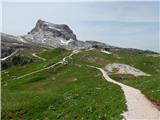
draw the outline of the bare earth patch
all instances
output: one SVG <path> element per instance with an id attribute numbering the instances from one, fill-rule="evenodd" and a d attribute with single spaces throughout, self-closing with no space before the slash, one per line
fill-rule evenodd
<path id="1" fill-rule="evenodd" d="M 107 73 L 111 73 L 126 74 L 130 74 L 136 76 L 134 77 L 143 76 L 151 76 L 149 74 L 145 73 L 142 71 L 131 66 L 124 64 L 116 63 L 112 63 L 114 64 L 109 64 L 104 67 L 106 68 L 104 68 Z"/>

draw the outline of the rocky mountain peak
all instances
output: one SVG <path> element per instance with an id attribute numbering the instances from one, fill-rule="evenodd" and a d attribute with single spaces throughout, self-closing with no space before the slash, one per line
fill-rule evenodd
<path id="1" fill-rule="evenodd" d="M 76 39 L 76 35 L 72 33 L 74 32 L 68 27 L 70 26 L 63 24 L 55 24 L 44 21 L 39 19 L 36 24 L 35 29 L 34 27 L 33 32 L 35 30 L 39 30 L 40 29 L 45 32 L 45 31 L 50 32 L 56 33 L 58 34 L 54 37 L 58 37 L 61 36 L 68 40 L 69 39 L 77 40 Z"/>
<path id="2" fill-rule="evenodd" d="M 30 34 L 36 32 L 40 32 L 40 31 L 44 33 L 45 35 L 45 33 L 49 33 L 54 37 L 58 37 L 68 40 L 70 39 L 77 40 L 76 36 L 73 32 L 69 27 L 68 25 L 62 24 L 55 24 L 41 20 L 39 19 L 36 24 L 36 26 L 31 30 L 32 31 L 28 33 Z"/>
<path id="3" fill-rule="evenodd" d="M 67 45 L 71 42 L 73 41 L 77 41 L 76 35 L 73 32 L 68 25 L 62 24 L 55 24 L 41 20 L 38 20 L 34 28 L 29 32 L 28 33 L 27 35 L 23 36 L 22 37 L 27 41 L 35 43 L 38 43 L 54 47 L 59 47 Z"/>

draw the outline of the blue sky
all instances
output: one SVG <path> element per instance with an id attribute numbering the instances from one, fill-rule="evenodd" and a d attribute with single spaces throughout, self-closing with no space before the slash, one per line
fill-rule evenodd
<path id="1" fill-rule="evenodd" d="M 121 47 L 125 47 L 130 48 L 128 47 L 143 49 L 149 49 L 155 51 L 160 51 L 159 35 L 159 3 L 155 1 L 156 2 L 124 2 L 76 2 L 75 3 L 71 2 L 59 2 L 61 3 L 53 2 L 29 2 L 25 3 L 17 2 L 3 2 L 2 7 L 2 20 L 3 24 L 2 30 L 3 32 L 15 35 L 23 35 L 30 31 L 34 26 L 37 20 L 40 19 L 51 22 L 55 23 L 59 23 L 68 24 L 72 29 L 77 36 L 78 39 L 83 40 L 95 40 L 105 42 L 105 43 Z"/>

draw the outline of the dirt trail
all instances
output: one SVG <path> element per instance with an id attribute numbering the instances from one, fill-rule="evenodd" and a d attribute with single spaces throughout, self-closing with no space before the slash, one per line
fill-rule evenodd
<path id="1" fill-rule="evenodd" d="M 88 67 L 96 68 L 96 69 L 100 70 L 103 75 L 104 78 L 108 81 L 116 84 L 120 86 L 121 86 L 121 87 L 124 92 L 125 97 L 127 102 L 128 110 L 127 112 L 123 113 L 124 119 L 125 120 L 160 120 L 160 111 L 158 111 L 154 105 L 138 90 L 134 88 L 128 86 L 113 80 L 107 75 L 106 71 L 105 71 L 101 68 L 96 67 L 88 65 Z"/>
<path id="2" fill-rule="evenodd" d="M 73 55 L 78 53 L 82 51 L 78 50 L 73 50 L 75 51 L 71 51 L 73 52 L 69 55 L 63 58 L 63 59 L 56 63 L 50 66 L 46 67 L 42 69 L 41 69 L 28 73 L 16 78 L 17 79 L 19 79 L 33 74 L 46 70 L 54 67 L 59 64 L 62 64 L 68 61 L 65 59 L 70 58 L 73 56 Z M 45 58 L 42 58 L 38 56 L 34 53 L 32 55 L 41 59 L 43 59 Z M 94 50 L 92 48 L 88 50 L 86 50 L 84 51 Z M 47 59 L 45 59 L 45 60 L 46 60 Z"/>
<path id="3" fill-rule="evenodd" d="M 16 50 L 9 55 L 1 59 L 1 61 L 3 61 L 11 57 L 17 53 L 18 51 L 18 49 Z"/>
<path id="4" fill-rule="evenodd" d="M 108 54 L 113 54 L 110 52 L 105 50 L 101 50 L 101 52 Z"/>
<path id="5" fill-rule="evenodd" d="M 46 61 L 46 59 L 39 56 L 34 53 L 32 53 L 32 57 L 33 56 L 44 61 Z"/>
<path id="6" fill-rule="evenodd" d="M 46 70 L 54 67 L 59 64 L 64 64 L 62 63 L 66 62 L 66 59 L 71 57 L 75 54 L 79 52 L 77 51 L 73 51 L 71 54 L 63 58 L 63 59 L 56 63 L 50 66 L 46 67 L 42 69 L 41 69 L 28 73 L 16 78 L 17 79 L 19 79 L 33 74 Z"/>

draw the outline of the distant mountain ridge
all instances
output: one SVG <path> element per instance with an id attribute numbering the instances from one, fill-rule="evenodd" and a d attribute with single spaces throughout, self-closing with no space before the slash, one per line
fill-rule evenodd
<path id="1" fill-rule="evenodd" d="M 50 48 L 63 48 L 71 50 L 87 49 L 92 48 L 104 49 L 108 51 L 116 51 L 123 50 L 127 52 L 138 54 L 148 53 L 151 54 L 157 54 L 156 52 L 140 50 L 138 49 L 126 48 L 122 48 L 109 45 L 106 44 L 101 42 L 90 40 L 92 41 L 84 41 L 78 40 L 76 36 L 69 26 L 64 24 L 55 24 L 41 20 L 38 20 L 34 28 L 27 34 L 23 36 L 16 36 L 10 35 L 3 33 L 1 33 L 1 38 L 2 44 L 1 42 L 2 50 L 2 54 L 1 56 L 2 58 L 10 54 L 17 49 L 21 48 L 22 50 L 25 46 L 25 48 L 29 46 L 34 46 Z"/>

